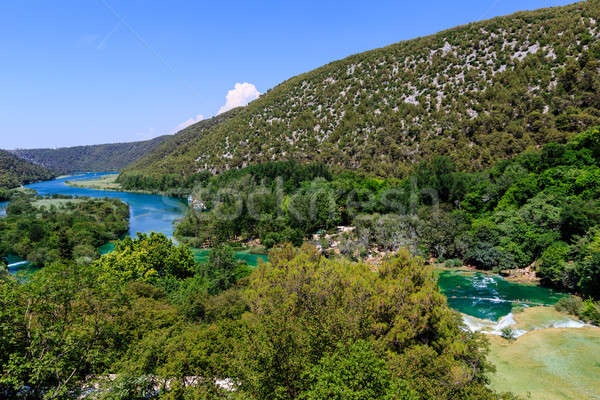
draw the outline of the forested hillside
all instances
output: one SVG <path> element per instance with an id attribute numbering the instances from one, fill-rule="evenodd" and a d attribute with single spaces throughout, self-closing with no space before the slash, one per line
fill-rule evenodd
<path id="1" fill-rule="evenodd" d="M 4 150 L 0 150 L 0 188 L 13 188 L 18 186 L 36 181 L 51 179 L 56 175 L 50 170 L 42 166 L 33 164 L 18 157 Z"/>
<path id="2" fill-rule="evenodd" d="M 205 168 L 214 172 L 277 159 L 324 162 L 336 169 L 348 168 L 379 176 L 405 176 L 414 164 L 437 155 L 449 155 L 462 170 L 480 169 L 532 147 L 549 142 L 563 142 L 575 132 L 600 123 L 600 80 L 599 76 L 600 44 L 600 1 L 592 0 L 563 7 L 520 13 L 459 27 L 430 36 L 402 42 L 383 48 L 355 55 L 293 78 L 277 86 L 227 120 L 192 134 L 193 126 L 177 136 L 186 136 L 181 146 L 175 140 L 169 141 L 170 150 L 126 170 L 127 175 L 159 176 L 172 173 L 182 173 L 189 176 Z"/>
<path id="3" fill-rule="evenodd" d="M 548 143 L 539 151 L 527 151 L 481 172 L 461 173 L 449 157 L 439 156 L 419 164 L 412 175 L 404 179 L 384 179 L 364 178 L 351 171 L 333 175 L 324 164 L 298 164 L 294 162 L 272 162 L 230 171 L 207 179 L 193 192 L 194 205 L 176 227 L 175 234 L 180 241 L 195 246 L 211 246 L 224 241 L 251 241 L 258 238 L 266 248 L 288 241 L 298 246 L 306 239 L 324 234 L 319 244 L 323 250 L 359 259 L 386 252 L 395 253 L 404 247 L 426 259 L 450 260 L 448 266 L 465 264 L 497 272 L 531 267 L 545 285 L 600 298 L 600 143 L 600 128 L 593 128 L 574 137 L 565 144 Z M 337 232 L 340 225 L 348 227 L 343 234 Z"/>
<path id="4" fill-rule="evenodd" d="M 169 136 L 162 136 L 147 141 L 84 146 L 53 149 L 33 149 L 25 150 L 21 149 L 12 151 L 12 153 L 26 160 L 39 164 L 57 171 L 61 173 L 84 172 L 92 171 L 96 172 L 113 171 L 121 170 L 121 169 L 157 148 Z"/>

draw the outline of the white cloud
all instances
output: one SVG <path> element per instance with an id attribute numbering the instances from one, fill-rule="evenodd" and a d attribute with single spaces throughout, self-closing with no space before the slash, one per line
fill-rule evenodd
<path id="1" fill-rule="evenodd" d="M 242 83 L 236 83 L 233 89 L 228 91 L 226 98 L 226 103 L 219 109 L 218 114 L 220 114 L 236 107 L 243 106 L 247 105 L 249 102 L 259 97 L 261 93 L 257 89 L 253 84 L 246 82 Z"/>
<path id="2" fill-rule="evenodd" d="M 178 125 L 177 126 L 175 130 L 177 132 L 204 119 L 204 115 L 200 114 L 195 117 L 193 117 L 183 122 Z"/>

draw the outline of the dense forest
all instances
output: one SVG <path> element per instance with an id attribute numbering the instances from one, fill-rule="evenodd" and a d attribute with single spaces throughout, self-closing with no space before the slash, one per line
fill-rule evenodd
<path id="1" fill-rule="evenodd" d="M 154 150 L 169 137 L 161 136 L 150 140 L 137 142 L 82 146 L 53 149 L 19 149 L 11 152 L 21 158 L 46 167 L 64 174 L 76 172 L 99 172 L 118 171 Z"/>
<path id="2" fill-rule="evenodd" d="M 277 86 L 232 116 L 209 127 L 205 122 L 178 135 L 185 136 L 179 144 L 177 138 L 165 143 L 159 157 L 151 155 L 125 170 L 124 176 L 141 175 L 138 179 L 127 181 L 150 186 L 161 180 L 163 175 L 180 174 L 186 179 L 202 170 L 216 172 L 274 160 L 290 159 L 302 162 L 323 162 L 336 170 L 351 169 L 367 175 L 385 177 L 405 177 L 418 163 L 439 155 L 450 156 L 460 170 L 476 170 L 491 166 L 498 160 L 509 158 L 529 148 L 552 142 L 563 142 L 577 132 L 600 123 L 599 35 L 600 3 L 596 0 L 591 0 L 567 6 L 520 13 L 463 26 L 428 36 L 355 55 L 293 78 Z"/>
<path id="3" fill-rule="evenodd" d="M 97 248 L 112 240 L 118 239 L 128 231 L 129 209 L 127 205 L 115 199 L 93 199 L 56 195 L 44 198 L 28 193 L 19 192 L 12 195 L 11 200 L 6 209 L 6 216 L 0 219 L 0 258 L 10 255 L 16 255 L 28 261 L 35 267 L 43 267 L 62 260 L 76 260 L 82 263 L 88 263 L 100 256 Z"/>
<path id="4" fill-rule="evenodd" d="M 600 325 L 600 0 L 589 0 L 576 4 L 495 18 L 348 57 L 285 81 L 249 104 L 195 124 L 176 134 L 143 142 L 51 149 L 0 151 L 0 202 L 9 202 L 0 218 L 0 398 L 31 400 L 264 400 L 519 400 L 514 394 L 496 392 L 492 380 L 494 346 L 513 349 L 542 330 L 598 330 L 584 323 Z M 175 240 L 156 232 L 129 237 L 129 206 L 119 200 L 56 195 L 40 196 L 20 185 L 66 172 L 122 170 L 118 180 L 122 190 L 144 190 L 189 197 L 189 210 L 174 226 Z M 555 309 L 521 299 L 484 298 L 479 292 L 466 300 L 504 302 L 513 308 L 506 320 L 489 321 L 497 332 L 474 330 L 467 315 L 451 309 L 437 282 L 444 272 L 480 276 L 482 270 L 507 275 L 522 273 L 557 291 L 534 288 L 555 295 Z M 571 380 L 571 360 L 584 348 L 561 343 L 561 353 L 550 365 Z M 240 248 L 269 254 L 255 268 L 235 257 Z M 14 274 L 5 261 L 17 257 L 26 260 L 36 270 Z M 568 312 L 577 318 L 542 323 L 537 311 L 548 313 Z M 517 314 L 528 314 L 533 328 L 517 340 Z M 115 249 L 102 255 L 99 248 L 110 241 Z M 543 367 L 535 364 L 530 369 L 544 375 Z M 162 198 L 164 205 L 173 208 L 173 199 Z M 143 213 L 167 214 L 145 208 Z"/>
<path id="5" fill-rule="evenodd" d="M 252 271 L 236 262 L 230 247 L 217 247 L 205 265 L 195 264 L 190 249 L 174 244 L 158 233 L 118 242 L 114 251 L 87 266 L 66 260 L 49 265 L 24 281 L 6 276 L 0 277 L 0 391 L 7 396 L 37 399 L 77 398 L 81 394 L 90 399 L 351 399 L 513 399 L 510 395 L 498 395 L 486 387 L 492 366 L 486 361 L 487 345 L 483 335 L 465 330 L 458 315 L 449 309 L 438 288 L 433 270 L 404 253 L 386 261 L 375 273 L 367 264 L 327 259 L 310 245 L 297 250 L 288 245 L 271 252 L 269 262 Z"/>
<path id="6" fill-rule="evenodd" d="M 0 150 L 0 189 L 14 188 L 22 185 L 38 181 L 50 179 L 56 176 L 54 172 L 45 167 L 26 161 L 4 150 Z"/>
<path id="7" fill-rule="evenodd" d="M 459 265 L 466 264 L 498 272 L 532 265 L 544 284 L 594 297 L 600 296 L 600 254 L 598 248 L 600 230 L 600 128 L 593 128 L 574 137 L 565 144 L 549 143 L 540 150 L 527 151 L 481 172 L 462 173 L 450 158 L 441 155 L 418 165 L 414 173 L 403 179 L 386 179 L 364 178 L 352 172 L 333 173 L 323 164 L 300 165 L 294 162 L 273 162 L 231 171 L 202 180 L 192 195 L 193 207 L 175 229 L 178 239 L 194 246 L 211 246 L 217 243 L 237 240 L 248 241 L 258 238 L 267 248 L 286 241 L 298 245 L 316 233 L 331 233 L 320 247 L 334 250 L 356 259 L 365 257 L 374 252 L 394 252 L 406 247 L 417 255 Z M 343 234 L 338 234 L 338 226 L 352 227 Z"/>

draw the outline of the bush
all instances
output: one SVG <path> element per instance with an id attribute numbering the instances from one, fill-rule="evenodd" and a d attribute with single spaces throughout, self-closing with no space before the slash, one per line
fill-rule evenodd
<path id="1" fill-rule="evenodd" d="M 445 261 L 444 266 L 448 268 L 454 268 L 463 266 L 465 264 L 459 259 L 450 259 Z"/>
<path id="2" fill-rule="evenodd" d="M 502 329 L 501 333 L 501 337 L 507 340 L 512 341 L 516 339 L 516 333 L 513 329 L 509 327 L 506 327 Z"/>
<path id="3" fill-rule="evenodd" d="M 564 265 L 567 260 L 569 253 L 569 246 L 564 242 L 555 242 L 542 253 L 537 269 L 537 275 L 546 283 L 555 286 L 561 285 L 564 280 L 564 272 L 565 270 Z"/>
<path id="4" fill-rule="evenodd" d="M 594 302 L 590 299 L 589 299 L 584 302 L 582 307 L 580 313 L 581 318 L 587 322 L 591 323 L 595 325 L 600 325 L 600 303 Z"/>
<path id="5" fill-rule="evenodd" d="M 562 298 L 555 304 L 555 310 L 562 312 L 566 312 L 572 315 L 579 316 L 581 311 L 583 307 L 583 301 L 580 297 L 574 296 Z"/>

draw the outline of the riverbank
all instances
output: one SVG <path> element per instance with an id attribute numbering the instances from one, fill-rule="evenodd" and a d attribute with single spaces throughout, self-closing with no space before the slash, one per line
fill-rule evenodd
<path id="1" fill-rule="evenodd" d="M 112 191 L 142 194 L 147 194 L 165 196 L 185 198 L 188 196 L 175 193 L 160 191 L 125 189 L 117 180 L 119 176 L 119 172 L 114 174 L 104 175 L 100 177 L 88 180 L 66 180 L 64 184 L 71 187 L 85 189 L 105 191 Z"/>
<path id="2" fill-rule="evenodd" d="M 448 267 L 441 263 L 434 263 L 433 264 L 436 269 L 450 271 L 461 271 L 484 274 L 492 276 L 500 276 L 504 279 L 510 282 L 529 285 L 538 286 L 542 287 L 539 278 L 535 277 L 535 273 L 531 269 L 531 267 L 522 270 L 518 269 L 513 273 L 509 273 L 505 271 L 498 273 L 492 271 L 480 269 L 472 266 L 463 265 L 458 267 Z M 523 273 L 519 273 L 518 271 L 523 271 Z"/>

